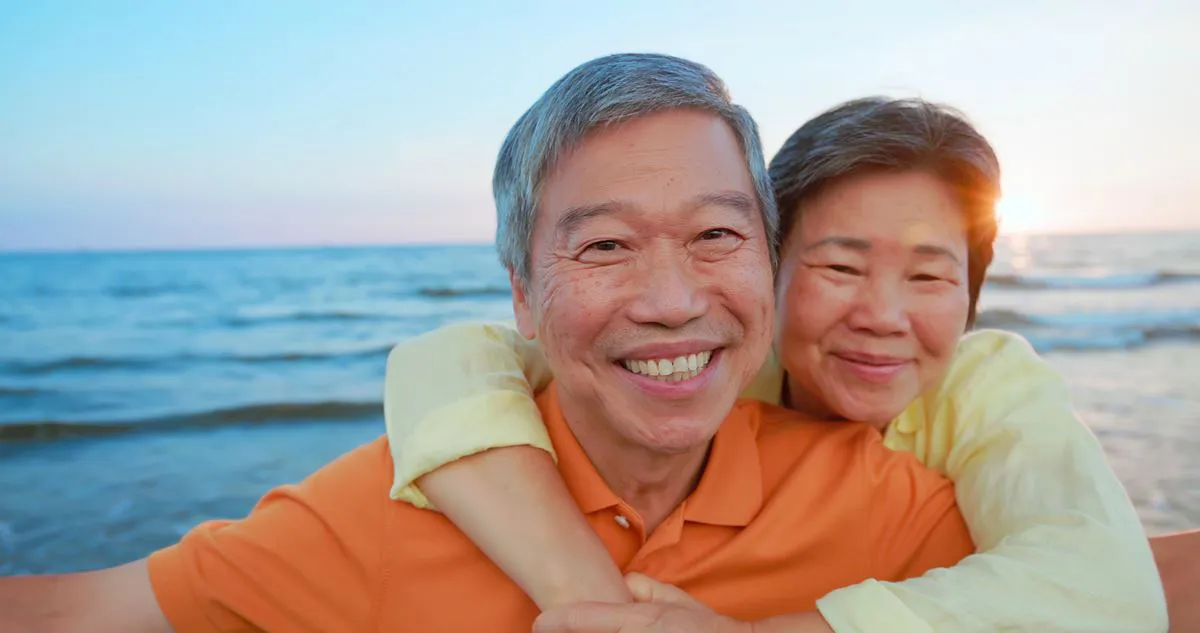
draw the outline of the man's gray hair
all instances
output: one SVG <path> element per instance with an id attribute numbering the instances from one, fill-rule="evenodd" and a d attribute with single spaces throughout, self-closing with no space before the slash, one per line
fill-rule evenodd
<path id="1" fill-rule="evenodd" d="M 705 110 L 723 118 L 740 141 L 749 172 L 752 177 L 774 264 L 777 252 L 778 216 L 756 124 L 745 109 L 733 103 L 724 82 L 710 69 L 698 63 L 662 54 L 617 54 L 594 59 L 576 67 L 552 85 L 515 123 L 500 148 L 493 176 L 493 189 L 498 221 L 496 240 L 501 262 L 522 280 L 527 280 L 531 271 L 530 244 L 543 179 L 559 157 L 577 145 L 590 130 L 671 109 Z"/>
<path id="2" fill-rule="evenodd" d="M 795 223 L 802 221 L 805 203 L 832 184 L 851 175 L 872 171 L 928 171 L 948 186 L 957 197 L 968 232 L 968 284 L 970 299 L 969 322 L 974 320 L 978 297 L 991 261 L 998 228 L 995 207 L 1000 194 L 1000 166 L 993 148 L 958 110 L 920 99 L 869 97 L 843 103 L 804 123 L 785 143 L 770 163 L 770 174 L 781 219 L 781 239 L 786 240 Z"/>

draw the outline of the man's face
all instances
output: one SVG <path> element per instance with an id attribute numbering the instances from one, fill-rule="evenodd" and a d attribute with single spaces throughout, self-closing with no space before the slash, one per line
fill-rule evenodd
<path id="1" fill-rule="evenodd" d="M 554 371 L 566 419 L 586 448 L 641 449 L 660 454 L 679 453 L 707 445 L 742 390 L 758 371 L 770 346 L 773 312 L 770 252 L 751 177 L 736 136 L 720 117 L 699 111 L 677 110 L 650 115 L 595 131 L 557 163 L 543 185 L 531 243 L 531 275 L 526 285 L 514 279 L 514 306 L 521 334 L 538 338 Z"/>

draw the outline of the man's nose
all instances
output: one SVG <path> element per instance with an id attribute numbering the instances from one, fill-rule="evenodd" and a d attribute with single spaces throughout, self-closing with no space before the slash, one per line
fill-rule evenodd
<path id="1" fill-rule="evenodd" d="M 886 336 L 906 333 L 910 329 L 908 303 L 908 299 L 903 280 L 876 278 L 861 286 L 857 294 L 854 306 L 847 321 L 851 328 L 878 336 Z"/>
<path id="2" fill-rule="evenodd" d="M 694 270 L 686 254 L 673 253 L 646 259 L 639 263 L 640 271 L 633 283 L 637 284 L 637 298 L 630 310 L 630 318 L 638 323 L 659 325 L 671 328 L 679 328 L 705 315 L 709 308 L 708 290 L 704 281 Z"/>

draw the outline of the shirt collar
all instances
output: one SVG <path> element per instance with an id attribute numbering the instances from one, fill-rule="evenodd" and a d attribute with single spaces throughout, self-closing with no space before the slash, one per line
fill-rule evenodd
<path id="1" fill-rule="evenodd" d="M 596 470 L 566 422 L 561 409 L 556 383 L 552 381 L 537 397 L 537 403 L 550 438 L 558 457 L 558 468 L 572 496 L 581 510 L 587 514 L 618 505 L 620 500 L 610 489 Z"/>
<path id="2" fill-rule="evenodd" d="M 759 402 L 739 401 L 716 433 L 701 479 L 696 489 L 684 502 L 684 520 L 724 526 L 747 526 L 762 507 L 763 494 L 762 474 L 757 443 Z M 588 514 L 619 505 L 621 501 L 600 476 L 563 417 L 556 386 L 553 382 L 538 395 L 538 405 L 558 458 L 558 467 L 571 494 L 582 511 Z"/>
<path id="3" fill-rule="evenodd" d="M 760 410 L 763 404 L 751 401 L 739 401 L 723 423 L 715 437 L 704 472 L 697 488 L 685 502 L 684 518 L 689 521 L 718 525 L 738 527 L 747 526 L 758 513 L 763 504 L 763 485 L 757 438 Z"/>

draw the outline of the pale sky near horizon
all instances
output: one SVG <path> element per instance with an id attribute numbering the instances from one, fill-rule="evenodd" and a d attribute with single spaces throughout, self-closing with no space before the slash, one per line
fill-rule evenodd
<path id="1" fill-rule="evenodd" d="M 512 122 L 559 76 L 586 59 L 616 51 L 654 51 L 680 55 L 712 66 L 759 122 L 769 156 L 803 120 L 842 100 L 877 93 L 931 98 L 963 109 L 996 146 L 1004 168 L 1003 222 L 1006 231 L 1117 231 L 1200 226 L 1200 1 L 1097 2 L 1016 0 L 991 4 L 941 1 L 811 3 L 653 2 L 562 3 L 250 2 L 166 2 L 9 3 L 0 13 L 0 250 L 138 248 L 489 241 L 495 226 L 489 183 L 495 152 Z"/>

